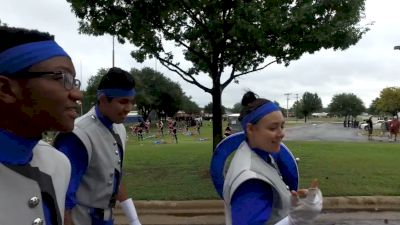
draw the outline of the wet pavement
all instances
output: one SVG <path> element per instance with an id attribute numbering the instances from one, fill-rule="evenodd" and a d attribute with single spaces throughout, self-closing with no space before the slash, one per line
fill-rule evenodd
<path id="1" fill-rule="evenodd" d="M 320 141 L 336 141 L 367 142 L 369 141 L 367 135 L 363 134 L 363 130 L 357 128 L 353 128 L 343 127 L 343 123 L 307 123 L 294 127 L 289 127 L 285 129 L 285 136 L 284 140 L 297 140 Z M 381 134 L 377 131 L 378 135 L 373 136 L 373 141 L 378 141 L 389 142 L 388 136 L 379 135 Z"/>

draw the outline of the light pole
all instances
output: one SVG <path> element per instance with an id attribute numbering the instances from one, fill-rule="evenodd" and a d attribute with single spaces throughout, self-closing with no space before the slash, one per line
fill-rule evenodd
<path id="1" fill-rule="evenodd" d="M 112 39 L 112 66 L 113 68 L 115 64 L 114 63 L 115 59 L 114 46 L 114 40 L 115 36 L 113 34 Z"/>
<path id="2" fill-rule="evenodd" d="M 286 117 L 288 120 L 289 108 L 288 107 L 289 97 L 291 94 L 292 93 L 284 93 L 285 97 L 286 95 L 287 103 L 287 109 L 286 107 L 287 111 L 286 113 Z"/>

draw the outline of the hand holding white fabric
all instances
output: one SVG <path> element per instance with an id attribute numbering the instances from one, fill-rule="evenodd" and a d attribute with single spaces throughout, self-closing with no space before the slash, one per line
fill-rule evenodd
<path id="1" fill-rule="evenodd" d="M 135 207 L 131 198 L 125 200 L 121 202 L 120 203 L 121 207 L 124 213 L 128 219 L 129 225 L 141 225 L 141 224 L 138 217 Z"/>

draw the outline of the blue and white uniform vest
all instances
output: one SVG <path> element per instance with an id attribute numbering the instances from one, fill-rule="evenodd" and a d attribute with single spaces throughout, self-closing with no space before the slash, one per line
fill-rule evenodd
<path id="1" fill-rule="evenodd" d="M 82 142 L 87 150 L 88 158 L 88 166 L 86 172 L 83 176 L 79 187 L 76 193 L 77 206 L 73 208 L 72 213 L 73 220 L 79 221 L 79 224 L 87 224 L 82 221 L 91 221 L 88 212 L 88 208 L 98 208 L 103 209 L 107 212 L 114 188 L 115 170 L 122 174 L 122 163 L 118 144 L 108 128 L 104 126 L 102 122 L 96 116 L 95 108 L 92 108 L 89 112 L 76 120 L 73 132 Z M 123 151 L 125 150 L 126 134 L 125 127 L 121 124 L 113 124 L 113 129 L 115 133 L 119 135 L 122 142 Z"/>
<path id="2" fill-rule="evenodd" d="M 23 175 L 9 168 L 3 164 L 0 164 L 0 225 L 19 225 L 46 224 L 43 209 L 43 197 L 38 182 Z M 53 147 L 44 141 L 39 141 L 32 151 L 33 155 L 32 159 L 29 164 L 32 167 L 37 167 L 41 172 L 50 176 L 52 180 L 59 212 L 63 224 L 64 217 L 65 197 L 70 178 L 71 168 L 68 158 Z"/>
<path id="3" fill-rule="evenodd" d="M 228 225 L 232 224 L 231 208 L 230 205 L 231 199 L 236 189 L 244 182 L 250 179 L 256 179 L 264 181 L 272 187 L 273 193 L 273 207 L 270 219 L 268 220 L 267 224 L 274 224 L 288 215 L 290 207 L 290 198 L 291 194 L 287 186 L 283 181 L 280 175 L 276 169 L 261 158 L 253 151 L 249 147 L 246 141 L 243 141 L 237 150 L 230 164 L 230 166 L 226 175 L 223 190 L 223 196 L 225 204 L 225 210 L 226 224 Z"/>

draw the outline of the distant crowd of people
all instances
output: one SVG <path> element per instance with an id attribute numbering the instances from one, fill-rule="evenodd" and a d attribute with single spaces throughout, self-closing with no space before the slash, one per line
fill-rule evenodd
<path id="1" fill-rule="evenodd" d="M 191 135 L 195 134 L 200 135 L 201 133 L 202 121 L 200 120 L 196 120 L 195 122 L 195 126 L 194 126 L 196 130 L 195 132 L 190 131 L 189 128 L 192 124 L 189 120 L 185 121 L 178 122 L 173 119 L 169 118 L 167 119 L 168 135 L 172 138 L 175 143 L 178 143 L 178 131 L 182 131 L 184 134 Z M 136 136 L 138 141 L 143 141 L 144 137 L 144 134 L 149 134 L 151 126 L 151 124 L 150 120 L 146 120 L 146 122 L 142 121 L 138 123 L 131 125 L 130 128 L 132 135 Z M 164 137 L 164 122 L 160 119 L 156 124 L 157 132 L 156 137 Z"/>
<path id="2" fill-rule="evenodd" d="M 357 119 L 349 120 L 351 119 L 347 120 L 345 119 L 343 123 L 344 127 L 357 128 L 359 127 L 359 121 L 355 120 Z"/>
<path id="3" fill-rule="evenodd" d="M 380 126 L 380 128 L 382 137 L 387 137 L 389 141 L 397 141 L 397 137 L 399 132 L 400 127 L 400 123 L 398 117 L 396 116 L 389 120 L 386 116 Z M 371 116 L 366 121 L 367 124 L 366 129 L 368 132 L 368 140 L 372 140 L 373 133 L 374 127 L 374 123 Z"/>

